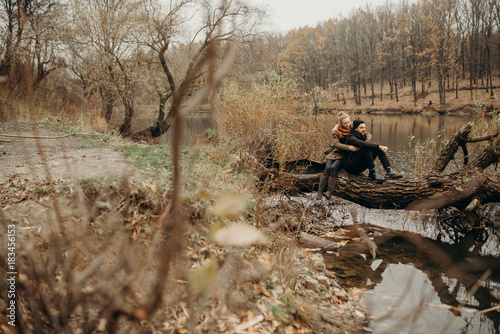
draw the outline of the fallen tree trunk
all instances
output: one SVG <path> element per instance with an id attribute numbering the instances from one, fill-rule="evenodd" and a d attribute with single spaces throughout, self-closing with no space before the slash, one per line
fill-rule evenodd
<path id="1" fill-rule="evenodd" d="M 388 180 L 381 184 L 375 182 L 363 175 L 351 175 L 344 171 L 340 172 L 334 195 L 370 208 L 401 209 L 405 208 L 411 210 L 436 209 L 452 205 L 465 208 L 473 198 L 478 198 L 482 203 L 495 202 L 500 202 L 500 178 L 485 173 L 484 169 L 500 160 L 500 139 L 498 135 L 489 137 L 490 145 L 480 153 L 478 157 L 459 171 L 448 173 L 442 172 L 453 158 L 457 150 L 468 142 L 477 141 L 477 139 L 468 139 L 473 124 L 469 123 L 460 130 L 448 143 L 428 173 L 422 176 L 408 179 Z M 291 161 L 281 165 L 267 160 L 266 165 L 272 177 L 268 175 L 262 176 L 268 180 L 272 179 L 271 188 L 291 193 L 295 191 L 310 192 L 317 190 L 320 177 L 324 169 L 324 163 L 308 160 Z"/>
<path id="2" fill-rule="evenodd" d="M 417 178 L 409 179 L 389 180 L 381 184 L 375 182 L 363 175 L 351 175 L 344 171 L 340 172 L 334 195 L 370 208 L 396 208 L 401 209 L 405 208 L 415 210 L 440 208 L 461 202 L 466 206 L 473 197 L 479 197 L 482 203 L 495 202 L 500 202 L 500 180 L 484 173 L 479 169 L 470 169 L 470 170 L 448 174 L 432 174 Z M 279 183 L 285 182 L 294 185 L 293 188 L 302 192 L 311 192 L 317 190 L 321 173 L 296 175 L 291 173 L 281 173 Z"/>

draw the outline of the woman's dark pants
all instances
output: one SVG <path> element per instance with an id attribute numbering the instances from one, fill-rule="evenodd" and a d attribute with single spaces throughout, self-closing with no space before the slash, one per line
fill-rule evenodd
<path id="1" fill-rule="evenodd" d="M 330 177 L 334 177 L 336 178 L 338 174 L 338 171 L 343 167 L 344 163 L 344 159 L 337 159 L 335 160 L 327 159 L 323 176 Z"/>

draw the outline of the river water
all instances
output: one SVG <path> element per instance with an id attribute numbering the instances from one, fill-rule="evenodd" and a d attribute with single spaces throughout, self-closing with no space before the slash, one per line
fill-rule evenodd
<path id="1" fill-rule="evenodd" d="M 492 229 L 481 229 L 465 231 L 453 231 L 445 224 L 437 223 L 433 212 L 409 212 L 402 210 L 389 210 L 367 209 L 353 204 L 349 212 L 355 211 L 361 227 L 377 242 L 378 250 L 375 259 L 365 248 L 356 246 L 364 245 L 363 241 L 354 239 L 335 254 L 323 254 L 324 261 L 328 268 L 347 285 L 364 290 L 364 303 L 371 316 L 369 328 L 375 333 L 500 333 L 500 310 L 488 310 L 500 304 L 500 233 Z M 343 229 L 352 229 L 352 217 L 343 210 L 343 214 L 333 212 L 332 216 L 340 220 Z M 358 237 L 357 232 L 351 232 L 352 237 Z M 500 217 L 500 213 L 497 207 L 496 217 Z"/>
<path id="2" fill-rule="evenodd" d="M 373 134 L 373 141 L 389 147 L 388 155 L 394 168 L 408 176 L 415 174 L 416 164 L 423 164 L 422 158 L 428 161 L 432 158 L 431 148 L 441 145 L 465 124 L 475 119 L 471 116 L 456 116 L 434 115 L 425 116 L 421 115 L 364 115 L 352 117 L 354 119 L 360 118 L 366 122 L 368 131 Z M 201 114 L 195 114 L 187 119 L 184 126 L 182 144 L 190 145 L 195 137 L 208 129 L 215 127 L 208 112 Z M 410 148 L 419 143 L 424 144 L 427 148 L 421 145 L 423 152 L 418 161 Z M 155 141 L 161 144 L 167 144 L 171 142 L 172 132 L 171 130 Z M 139 122 L 138 128 L 143 128 L 149 125 L 149 119 L 136 120 L 135 125 Z M 327 128 L 331 128 L 335 125 L 333 116 L 320 121 L 327 123 Z M 462 153 L 458 152 L 456 157 L 459 164 L 463 162 Z M 377 169 L 381 168 L 376 162 Z"/>
<path id="3" fill-rule="evenodd" d="M 389 147 L 388 155 L 394 168 L 398 171 L 403 172 L 405 176 L 413 175 L 421 164 L 432 161 L 434 147 L 440 147 L 463 126 L 469 122 L 474 121 L 474 117 L 470 116 L 456 117 L 441 115 L 432 115 L 427 116 L 419 115 L 367 115 L 352 118 L 358 118 L 364 120 L 367 126 L 367 131 L 372 133 L 374 142 L 384 145 Z M 416 146 L 414 145 L 419 145 L 420 151 L 418 158 L 410 148 Z M 463 163 L 463 156 L 461 151 L 457 153 L 456 158 L 459 164 Z M 380 163 L 376 163 L 377 170 L 381 171 Z"/>
<path id="4" fill-rule="evenodd" d="M 401 231 L 401 235 L 390 238 L 379 244 L 377 257 L 373 258 L 369 253 L 363 254 L 324 254 L 326 266 L 348 285 L 364 290 L 364 300 L 366 308 L 371 315 L 369 330 L 376 333 L 500 333 L 500 310 L 494 308 L 500 304 L 500 237 L 492 228 L 457 232 L 445 225 L 436 225 L 432 213 L 411 212 L 390 210 L 365 209 L 357 206 L 361 227 L 372 232 L 370 236 L 376 236 L 379 228 L 385 231 Z M 406 115 L 364 115 L 360 118 L 366 122 L 368 131 L 373 134 L 373 141 L 390 147 L 388 153 L 394 168 L 407 176 L 414 175 L 419 166 L 433 159 L 433 149 L 442 145 L 457 131 L 470 121 L 474 121 L 473 117 Z M 189 118 L 184 131 L 183 145 L 189 145 L 195 136 L 212 127 L 213 123 L 206 117 Z M 496 208 L 490 208 L 491 220 L 500 227 L 500 214 Z M 352 225 L 352 220 L 344 214 L 337 214 L 346 228 Z M 450 164 L 450 168 L 455 168 L 464 162 L 460 151 L 456 157 L 456 164 Z M 415 155 L 411 148 L 418 144 L 420 151 L 419 155 Z M 170 139 L 169 134 L 160 139 L 160 143 L 168 143 Z"/>

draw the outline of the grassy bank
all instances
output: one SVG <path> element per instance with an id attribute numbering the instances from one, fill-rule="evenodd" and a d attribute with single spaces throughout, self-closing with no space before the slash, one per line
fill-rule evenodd
<path id="1" fill-rule="evenodd" d="M 180 149 L 181 193 L 177 208 L 173 211 L 172 192 L 172 150 L 169 146 L 136 144 L 110 135 L 105 141 L 98 136 L 84 136 L 78 141 L 85 144 L 74 152 L 114 150 L 123 154 L 123 158 L 138 169 L 137 175 L 112 176 L 82 179 L 75 183 L 67 183 L 54 180 L 41 184 L 22 183 L 27 196 L 8 203 L 2 211 L 2 225 L 17 225 L 16 267 L 19 273 L 17 291 L 17 327 L 11 327 L 2 319 L 1 328 L 7 333 L 15 333 L 20 327 L 24 331 L 45 332 L 116 331 L 162 333 L 210 332 L 219 333 L 234 331 L 323 333 L 360 332 L 367 319 L 360 304 L 359 291 L 345 289 L 314 253 L 300 248 L 295 238 L 299 228 L 308 226 L 303 222 L 297 226 L 297 220 L 303 212 L 295 212 L 284 202 L 270 204 L 266 193 L 257 189 L 254 173 L 236 142 L 206 140 L 204 144 Z M 174 214 L 178 215 L 177 231 L 172 224 Z"/>

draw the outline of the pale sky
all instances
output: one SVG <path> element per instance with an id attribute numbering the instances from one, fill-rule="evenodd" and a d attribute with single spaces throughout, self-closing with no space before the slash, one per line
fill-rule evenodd
<path id="1" fill-rule="evenodd" d="M 364 8 L 368 3 L 374 10 L 378 5 L 382 5 L 387 2 L 395 4 L 400 2 L 397 0 L 254 0 L 254 3 L 259 3 L 268 6 L 271 19 L 279 32 L 285 32 L 289 30 L 307 25 L 315 27 L 317 23 L 333 18 L 337 17 L 341 14 L 343 17 L 347 17 L 351 11 L 360 7 Z"/>

